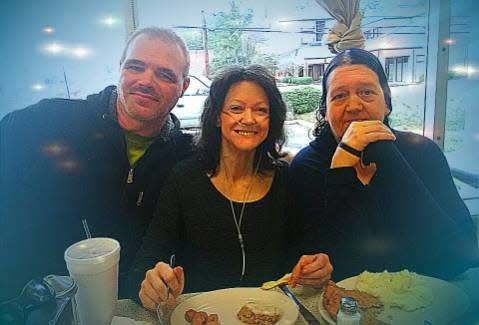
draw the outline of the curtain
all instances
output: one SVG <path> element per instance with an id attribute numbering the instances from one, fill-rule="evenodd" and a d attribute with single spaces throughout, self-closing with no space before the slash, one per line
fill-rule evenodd
<path id="1" fill-rule="evenodd" d="M 327 37 L 327 45 L 332 53 L 337 53 L 350 48 L 364 48 L 365 39 L 360 27 L 361 21 L 361 15 L 359 11 L 359 0 L 316 0 L 316 2 L 328 12 L 331 16 L 337 20 L 336 24 L 330 30 Z"/>

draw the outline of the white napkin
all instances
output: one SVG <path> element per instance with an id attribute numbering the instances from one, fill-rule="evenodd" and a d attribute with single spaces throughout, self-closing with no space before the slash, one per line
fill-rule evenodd
<path id="1" fill-rule="evenodd" d="M 152 323 L 143 321 L 136 321 L 130 318 L 126 317 L 122 317 L 114 316 L 114 318 L 112 320 L 111 325 L 152 325 Z"/>

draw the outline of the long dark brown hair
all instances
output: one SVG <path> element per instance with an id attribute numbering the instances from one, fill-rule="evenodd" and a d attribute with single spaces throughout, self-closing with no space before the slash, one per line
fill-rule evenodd
<path id="1" fill-rule="evenodd" d="M 259 172 L 269 169 L 272 169 L 279 159 L 284 156 L 281 152 L 282 147 L 285 141 L 285 137 L 283 127 L 286 115 L 286 105 L 278 89 L 274 78 L 267 69 L 259 65 L 252 65 L 247 67 L 233 66 L 222 71 L 212 82 L 208 98 L 206 99 L 203 112 L 201 118 L 201 133 L 198 142 L 198 149 L 199 155 L 209 173 L 214 174 L 218 171 L 221 149 L 221 131 L 217 124 L 222 111 L 225 98 L 230 88 L 235 84 L 242 81 L 249 81 L 254 82 L 264 89 L 267 95 L 270 107 L 269 126 L 269 131 L 267 137 L 259 146 L 256 150 L 254 160 L 254 165 L 259 164 Z"/>

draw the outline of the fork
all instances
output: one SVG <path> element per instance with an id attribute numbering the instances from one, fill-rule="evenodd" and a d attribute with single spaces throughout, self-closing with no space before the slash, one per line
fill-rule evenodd
<path id="1" fill-rule="evenodd" d="M 162 322 L 162 317 L 160 307 L 161 309 L 162 303 L 160 302 L 157 306 L 156 312 L 157 314 L 158 319 Z M 175 254 L 170 255 L 170 259 L 169 264 L 170 268 L 174 268 L 175 264 Z M 171 291 L 169 287 L 167 287 L 167 294 L 165 302 L 165 305 L 169 298 L 170 292 Z"/>

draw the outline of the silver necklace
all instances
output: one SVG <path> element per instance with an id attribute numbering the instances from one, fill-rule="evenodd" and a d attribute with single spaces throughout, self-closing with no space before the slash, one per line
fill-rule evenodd
<path id="1" fill-rule="evenodd" d="M 258 171 L 261 160 L 261 156 L 259 159 L 252 178 L 249 185 L 244 197 L 240 213 L 239 219 L 237 218 L 236 213 L 233 202 L 229 197 L 230 206 L 234 222 L 237 232 L 238 240 L 240 245 L 242 256 L 242 269 L 241 274 L 240 281 L 242 281 L 245 274 L 246 266 L 246 257 L 244 241 L 243 236 L 241 231 L 241 227 L 247 200 L 249 196 L 252 186 L 255 177 Z M 227 175 L 227 168 L 225 168 L 225 172 Z"/>

